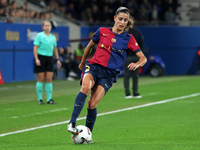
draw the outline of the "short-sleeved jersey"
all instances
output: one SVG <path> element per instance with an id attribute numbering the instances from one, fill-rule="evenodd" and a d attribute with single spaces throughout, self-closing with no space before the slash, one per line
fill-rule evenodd
<path id="1" fill-rule="evenodd" d="M 41 33 L 38 33 L 34 41 L 34 45 L 37 45 L 38 47 L 38 54 L 45 56 L 53 56 L 53 51 L 55 46 L 56 47 L 57 45 L 56 38 L 53 34 L 49 34 L 49 36 L 46 36 L 44 32 L 39 32 Z"/>
<path id="2" fill-rule="evenodd" d="M 142 50 L 140 48 L 134 37 L 126 32 L 124 32 L 120 34 L 113 33 L 111 28 L 107 27 L 102 27 L 97 30 L 93 36 L 92 40 L 93 40 L 94 43 L 98 44 L 96 50 L 93 57 L 87 61 L 91 64 L 98 64 L 108 68 L 112 70 L 116 70 L 116 71 L 125 63 L 127 56 L 127 51 L 129 51 L 130 50 L 135 52 L 136 53 Z"/>

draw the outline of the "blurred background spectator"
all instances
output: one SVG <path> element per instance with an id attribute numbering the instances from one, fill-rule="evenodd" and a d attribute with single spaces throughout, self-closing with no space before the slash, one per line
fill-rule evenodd
<path id="1" fill-rule="evenodd" d="M 172 23 L 176 21 L 176 17 L 177 18 L 175 13 L 173 11 L 173 7 L 168 7 L 168 9 L 165 13 L 165 14 L 164 18 L 165 16 L 165 21 L 169 22 L 167 23 Z"/>
<path id="2" fill-rule="evenodd" d="M 176 9 L 180 6 L 177 0 L 78 0 L 80 1 L 74 0 L 26 0 L 35 4 L 36 4 L 44 10 L 41 12 L 34 10 L 30 10 L 27 1 L 21 6 L 17 5 L 16 1 L 6 0 L 0 0 L 0 17 L 6 17 L 5 22 L 14 22 L 15 18 L 26 19 L 51 19 L 53 13 L 60 15 L 69 19 L 90 24 L 94 23 L 97 24 L 104 23 L 108 24 L 113 22 L 113 16 L 116 9 L 121 6 L 124 6 L 130 9 L 131 14 L 134 18 L 136 23 L 144 24 L 154 22 L 152 23 L 159 22 L 168 22 L 175 21 L 179 16 Z"/>
<path id="3" fill-rule="evenodd" d="M 71 46 L 67 46 L 65 50 L 63 47 L 59 47 L 58 50 L 60 62 L 62 63 L 61 69 L 64 69 L 66 79 L 70 81 L 74 81 L 75 78 L 78 78 L 78 64 L 75 59 L 74 60 L 73 53 L 71 51 Z M 56 73 L 56 77 L 57 75 L 58 69 L 55 64 L 54 71 Z M 56 63 L 56 60 L 55 61 Z"/>
<path id="4" fill-rule="evenodd" d="M 78 64 L 80 64 L 82 57 L 84 53 L 84 51 L 85 49 L 83 44 L 81 42 L 76 50 L 75 48 L 74 57 Z"/>

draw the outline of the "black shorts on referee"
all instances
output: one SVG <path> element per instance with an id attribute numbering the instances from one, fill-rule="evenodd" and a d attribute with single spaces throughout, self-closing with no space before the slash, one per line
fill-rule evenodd
<path id="1" fill-rule="evenodd" d="M 38 55 L 38 58 L 40 61 L 41 66 L 36 65 L 35 60 L 34 63 L 34 71 L 35 73 L 46 72 L 53 72 L 54 65 L 54 61 L 53 56 L 48 56 Z"/>

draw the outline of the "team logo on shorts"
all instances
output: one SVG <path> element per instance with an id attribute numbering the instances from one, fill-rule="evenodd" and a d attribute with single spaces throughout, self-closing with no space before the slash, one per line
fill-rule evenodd
<path id="1" fill-rule="evenodd" d="M 112 38 L 111 41 L 112 43 L 116 43 L 116 39 Z"/>
<path id="2" fill-rule="evenodd" d="M 90 70 L 90 66 L 86 66 L 86 68 L 85 72 L 88 72 Z"/>

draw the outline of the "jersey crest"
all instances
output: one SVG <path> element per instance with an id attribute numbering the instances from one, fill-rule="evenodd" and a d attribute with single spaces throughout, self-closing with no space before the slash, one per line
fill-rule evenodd
<path id="1" fill-rule="evenodd" d="M 116 43 L 116 39 L 114 38 L 112 38 L 111 41 L 112 43 Z"/>

